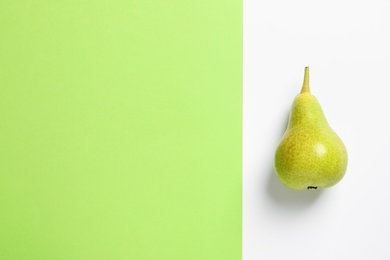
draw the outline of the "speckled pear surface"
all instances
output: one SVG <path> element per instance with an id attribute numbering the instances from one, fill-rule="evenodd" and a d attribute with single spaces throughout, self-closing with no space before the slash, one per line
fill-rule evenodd
<path id="1" fill-rule="evenodd" d="M 292 189 L 298 190 L 324 188 L 329 187 L 334 185 L 342 179 L 346 171 L 348 159 L 346 148 L 339 136 L 333 131 L 329 125 L 321 107 L 316 97 L 310 93 L 309 80 L 309 68 L 306 66 L 304 81 L 301 93 L 297 95 L 292 105 L 288 126 L 277 148 L 275 155 L 275 170 L 278 177 L 284 185 Z"/>

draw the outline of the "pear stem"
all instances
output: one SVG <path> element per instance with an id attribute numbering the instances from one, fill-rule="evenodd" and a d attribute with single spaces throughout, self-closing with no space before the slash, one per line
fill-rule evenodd
<path id="1" fill-rule="evenodd" d="M 309 67 L 305 67 L 304 76 L 304 80 L 302 88 L 300 93 L 302 94 L 305 93 L 310 93 L 310 89 L 309 74 Z"/>

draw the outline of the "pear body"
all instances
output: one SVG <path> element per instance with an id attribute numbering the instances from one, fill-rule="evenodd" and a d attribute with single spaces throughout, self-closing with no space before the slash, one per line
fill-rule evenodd
<path id="1" fill-rule="evenodd" d="M 295 190 L 325 188 L 333 186 L 342 179 L 347 169 L 348 157 L 346 148 L 344 144 L 337 134 L 332 130 L 328 123 L 321 107 L 316 97 L 309 92 L 303 91 L 294 100 L 291 111 L 288 126 L 277 148 L 275 155 L 275 170 L 278 177 L 284 185 Z"/>

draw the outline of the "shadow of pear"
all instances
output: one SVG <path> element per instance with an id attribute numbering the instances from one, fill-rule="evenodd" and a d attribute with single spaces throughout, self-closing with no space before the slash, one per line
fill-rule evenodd
<path id="1" fill-rule="evenodd" d="M 320 197 L 323 192 L 323 189 L 317 190 L 293 190 L 283 185 L 281 181 L 277 177 L 273 167 L 272 167 L 268 174 L 269 176 L 267 189 L 267 193 L 272 201 L 274 206 L 281 208 L 299 211 L 309 207 L 312 204 Z"/>

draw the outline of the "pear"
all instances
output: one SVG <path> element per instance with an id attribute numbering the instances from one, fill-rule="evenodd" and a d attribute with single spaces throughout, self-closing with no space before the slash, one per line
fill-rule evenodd
<path id="1" fill-rule="evenodd" d="M 333 186 L 341 180 L 345 174 L 347 167 L 348 157 L 346 148 L 339 136 L 335 133 L 329 125 L 321 107 L 316 97 L 310 93 L 309 78 L 309 67 L 305 67 L 305 72 L 303 85 L 300 93 L 296 96 L 292 106 L 287 128 L 277 148 L 275 155 L 275 170 L 278 177 L 285 186 L 295 190 L 325 188 Z"/>

